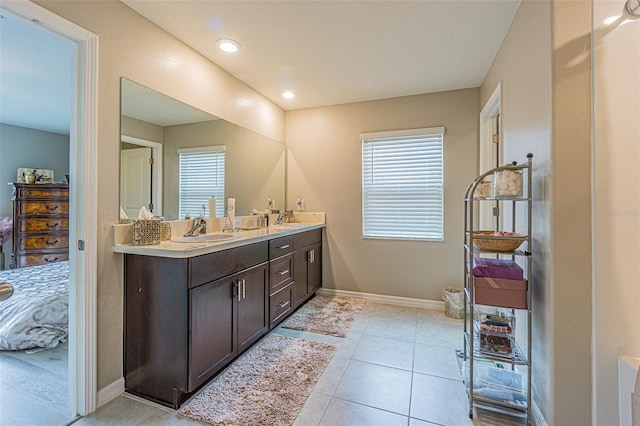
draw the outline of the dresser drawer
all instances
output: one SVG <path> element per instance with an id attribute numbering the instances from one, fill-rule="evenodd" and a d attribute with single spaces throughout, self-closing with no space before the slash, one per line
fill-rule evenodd
<path id="1" fill-rule="evenodd" d="M 16 257 L 16 267 L 18 268 L 30 266 L 34 266 L 46 264 L 68 260 L 69 256 L 68 250 L 63 252 L 51 253 L 40 253 L 42 254 L 34 253 L 26 255 L 22 255 L 18 254 Z"/>
<path id="2" fill-rule="evenodd" d="M 285 318 L 289 314 L 292 309 L 293 291 L 293 286 L 291 285 L 282 289 L 270 297 L 270 325 L 273 327 Z"/>
<path id="3" fill-rule="evenodd" d="M 25 214 L 30 215 L 34 214 L 41 215 L 68 215 L 69 211 L 69 205 L 68 201 L 45 201 L 41 202 L 18 202 L 17 210 L 19 214 Z"/>
<path id="4" fill-rule="evenodd" d="M 45 231 L 49 232 L 62 231 L 69 231 L 69 220 L 65 218 L 55 219 L 43 219 L 18 219 L 17 226 L 18 232 L 41 232 Z"/>
<path id="5" fill-rule="evenodd" d="M 69 190 L 68 187 L 64 188 L 40 187 L 37 185 L 16 187 L 16 199 L 31 199 L 54 198 L 68 198 L 69 194 Z"/>
<path id="6" fill-rule="evenodd" d="M 269 241 L 269 259 L 275 259 L 290 253 L 293 251 L 293 236 L 283 237 L 274 239 Z"/>
<path id="7" fill-rule="evenodd" d="M 270 262 L 270 293 L 273 293 L 291 283 L 293 278 L 293 255 L 289 254 Z"/>
<path id="8" fill-rule="evenodd" d="M 69 236 L 65 233 L 58 233 L 58 235 L 46 235 L 25 237 L 21 236 L 17 237 L 17 247 L 19 251 L 43 249 L 54 249 L 69 248 Z"/>

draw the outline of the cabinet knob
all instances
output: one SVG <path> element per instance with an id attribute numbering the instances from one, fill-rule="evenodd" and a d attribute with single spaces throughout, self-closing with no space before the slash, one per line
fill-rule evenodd
<path id="1" fill-rule="evenodd" d="M 56 223 L 52 224 L 46 223 L 46 227 L 49 228 L 55 228 L 59 226 L 59 223 Z"/>
<path id="2" fill-rule="evenodd" d="M 57 261 L 59 259 L 56 257 L 52 259 L 48 258 L 44 258 L 44 261 L 48 263 L 53 263 Z"/>
<path id="3" fill-rule="evenodd" d="M 51 207 L 49 206 L 44 205 L 46 206 L 44 206 L 46 210 L 50 211 L 54 211 L 58 209 L 60 207 L 57 205 Z"/>
<path id="4" fill-rule="evenodd" d="M 56 240 L 52 242 L 48 240 L 46 240 L 45 243 L 47 245 L 54 245 L 58 243 L 59 241 L 60 240 Z"/>

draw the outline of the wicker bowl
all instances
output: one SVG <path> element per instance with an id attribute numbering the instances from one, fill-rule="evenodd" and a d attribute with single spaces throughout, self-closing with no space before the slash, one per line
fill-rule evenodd
<path id="1" fill-rule="evenodd" d="M 506 252 L 510 252 L 515 250 L 526 240 L 526 236 L 518 234 L 514 234 L 509 236 L 503 236 L 495 235 L 494 231 L 475 231 L 473 234 L 473 244 L 479 249 L 485 251 Z"/>

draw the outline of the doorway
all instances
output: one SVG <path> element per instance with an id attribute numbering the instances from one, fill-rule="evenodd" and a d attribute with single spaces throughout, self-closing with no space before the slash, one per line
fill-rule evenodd
<path id="1" fill-rule="evenodd" d="M 69 326 L 68 360 L 69 374 L 69 411 L 73 414 L 84 415 L 95 411 L 97 399 L 96 364 L 97 246 L 94 236 L 97 228 L 97 102 L 98 40 L 97 36 L 45 9 L 31 2 L 0 2 L 0 12 L 40 27 L 53 35 L 68 40 L 74 47 L 74 73 L 72 78 L 70 134 L 70 162 L 69 166 L 70 184 L 70 211 L 69 288 Z"/>
<path id="2" fill-rule="evenodd" d="M 163 147 L 161 143 L 125 135 L 121 135 L 121 154 L 120 199 L 121 215 L 125 214 L 130 218 L 138 217 L 139 209 L 144 206 L 157 217 L 162 216 L 162 187 Z"/>
<path id="3" fill-rule="evenodd" d="M 479 165 L 479 175 L 499 166 L 502 162 L 503 156 L 502 130 L 501 117 L 501 98 L 502 86 L 500 81 L 480 113 Z M 498 206 L 496 201 L 496 206 L 491 203 L 481 203 L 479 207 L 478 217 L 479 229 L 500 229 L 500 223 L 495 224 L 500 218 L 494 214 L 495 210 Z"/>

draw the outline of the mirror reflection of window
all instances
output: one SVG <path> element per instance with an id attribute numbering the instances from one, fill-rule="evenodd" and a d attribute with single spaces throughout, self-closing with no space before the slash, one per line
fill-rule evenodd
<path id="1" fill-rule="evenodd" d="M 188 212 L 192 218 L 198 217 L 203 205 L 208 209 L 209 199 L 213 196 L 217 201 L 215 214 L 205 210 L 204 217 L 224 217 L 225 181 L 225 146 L 210 146 L 206 147 L 178 149 L 179 165 L 179 218 L 185 218 Z"/>
<path id="2" fill-rule="evenodd" d="M 180 210 L 179 165 L 178 151 L 206 145 L 215 146 L 225 145 L 225 187 L 223 194 L 231 194 L 237 199 L 236 210 L 240 215 L 248 215 L 254 209 L 262 210 L 267 208 L 267 199 L 274 199 L 278 208 L 285 205 L 285 147 L 283 142 L 274 140 L 200 110 L 135 82 L 121 78 L 121 141 L 141 146 L 152 147 L 154 160 L 151 176 L 151 196 L 154 215 L 163 217 L 167 220 L 184 219 L 184 209 Z M 215 194 L 207 193 L 196 201 L 196 210 L 189 210 L 192 217 L 197 216 L 203 203 L 208 206 L 208 200 Z M 221 195 L 216 204 L 217 215 L 222 218 L 225 195 Z M 141 201 L 134 211 L 128 213 L 136 217 L 141 206 L 148 203 Z M 121 165 L 121 181 L 125 179 L 126 166 Z M 128 194 L 121 192 L 121 205 Z M 142 186 L 147 187 L 147 182 L 138 179 Z"/>

